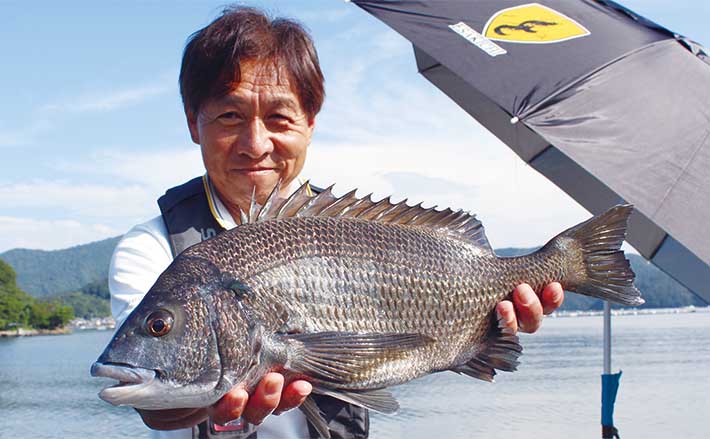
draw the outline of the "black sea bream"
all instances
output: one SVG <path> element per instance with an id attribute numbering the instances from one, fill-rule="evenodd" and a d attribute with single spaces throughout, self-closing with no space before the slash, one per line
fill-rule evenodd
<path id="1" fill-rule="evenodd" d="M 496 304 L 509 297 L 516 286 L 526 281 L 539 293 L 548 282 L 560 281 L 566 290 L 628 305 L 644 303 L 633 283 L 634 275 L 620 249 L 631 206 L 618 206 L 558 235 L 540 250 L 524 257 L 498 258 L 489 245 L 480 222 L 469 213 L 437 210 L 356 197 L 353 192 L 336 199 L 329 189 L 316 196 L 308 196 L 305 185 L 286 201 L 275 196 L 276 190 L 262 208 L 254 204 L 242 217 L 242 225 L 183 251 L 165 271 L 123 324 L 91 370 L 93 375 L 118 379 L 119 385 L 104 389 L 99 396 L 110 403 L 148 409 L 203 407 L 214 403 L 235 384 L 245 382 L 250 389 L 270 370 L 282 371 L 288 379 L 302 378 L 311 382 L 315 393 L 324 394 L 382 412 L 394 412 L 399 405 L 384 388 L 435 372 L 448 370 L 491 381 L 497 370 L 515 371 L 522 349 L 516 336 L 498 328 L 495 313 Z M 301 408 L 325 436 L 325 426 L 310 398 Z"/>

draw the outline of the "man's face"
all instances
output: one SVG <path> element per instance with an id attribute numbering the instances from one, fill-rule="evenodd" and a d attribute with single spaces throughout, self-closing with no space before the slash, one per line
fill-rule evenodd
<path id="1" fill-rule="evenodd" d="M 254 187 L 259 202 L 263 203 L 280 178 L 283 189 L 287 187 L 299 174 L 304 164 L 307 148 L 310 143 L 315 121 L 305 113 L 285 71 L 278 72 L 272 63 L 242 62 L 241 67 L 241 81 L 225 96 L 208 100 L 202 106 L 197 115 L 188 113 L 187 117 L 192 140 L 201 146 L 203 161 L 209 176 L 222 200 L 233 213 L 237 206 L 247 210 Z"/>

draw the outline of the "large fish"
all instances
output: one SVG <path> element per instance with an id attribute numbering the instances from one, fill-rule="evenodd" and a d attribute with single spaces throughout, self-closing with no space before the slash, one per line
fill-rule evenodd
<path id="1" fill-rule="evenodd" d="M 516 336 L 496 326 L 495 304 L 509 297 L 516 286 L 526 281 L 539 293 L 548 282 L 560 281 L 565 289 L 622 304 L 637 305 L 644 303 L 633 283 L 634 275 L 620 250 L 631 206 L 618 206 L 562 233 L 530 256 L 498 258 L 487 241 L 482 224 L 470 213 L 431 209 L 357 197 L 354 191 L 336 199 L 329 188 L 316 196 L 308 196 L 305 185 L 286 200 L 277 197 L 278 186 L 262 208 L 253 202 L 249 212 L 242 213 L 242 225 L 183 251 L 161 275 L 136 309 L 130 314 L 92 368 L 92 375 L 117 379 L 120 384 L 101 390 L 100 397 L 110 403 L 148 409 L 203 407 L 212 404 L 239 382 L 253 389 L 265 372 L 279 370 L 289 379 L 305 379 L 313 383 L 313 391 L 382 412 L 394 412 L 399 405 L 384 388 L 435 372 L 448 370 L 491 381 L 497 370 L 515 371 L 522 349 Z M 328 437 L 327 428 L 314 403 L 308 398 L 301 408 L 322 435 Z"/>

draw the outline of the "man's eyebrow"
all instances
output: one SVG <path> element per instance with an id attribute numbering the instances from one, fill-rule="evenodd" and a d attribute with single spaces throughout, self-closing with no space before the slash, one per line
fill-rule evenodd
<path id="1" fill-rule="evenodd" d="M 284 97 L 277 97 L 272 101 L 269 102 L 274 106 L 278 106 L 285 107 L 292 110 L 298 110 L 298 105 L 297 101 L 292 98 L 283 96 Z"/>
<path id="2" fill-rule="evenodd" d="M 298 110 L 298 105 L 297 101 L 293 98 L 289 96 L 275 96 L 267 101 L 267 105 L 275 107 L 285 107 L 294 111 Z M 234 95 L 223 95 L 218 101 L 223 104 L 232 105 L 248 105 L 250 100 Z"/>

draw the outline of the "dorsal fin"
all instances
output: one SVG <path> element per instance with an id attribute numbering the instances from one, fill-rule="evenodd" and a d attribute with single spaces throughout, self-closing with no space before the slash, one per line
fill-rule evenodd
<path id="1" fill-rule="evenodd" d="M 250 204 L 248 215 L 248 221 L 251 222 L 255 222 L 257 217 L 257 215 L 256 214 L 260 207 L 256 200 L 256 186 L 254 186 L 253 189 Z"/>
<path id="2" fill-rule="evenodd" d="M 279 180 L 270 194 L 265 203 L 260 210 L 258 216 L 257 214 L 256 222 L 262 221 L 268 219 L 268 215 L 274 202 L 278 202 L 280 198 L 278 195 L 280 191 L 281 184 L 281 180 Z M 254 197 L 252 197 L 252 204 L 254 201 Z"/>
<path id="3" fill-rule="evenodd" d="M 301 209 L 312 196 L 308 196 L 308 182 L 306 182 L 288 198 L 276 213 L 275 218 L 284 218 L 300 216 L 298 214 Z"/>
<path id="4" fill-rule="evenodd" d="M 332 192 L 333 185 L 315 195 L 310 194 L 309 183 L 305 183 L 289 197 L 284 199 L 278 194 L 281 186 L 279 182 L 269 196 L 263 206 L 259 206 L 253 193 L 248 213 L 241 212 L 241 224 L 293 217 L 325 217 L 356 218 L 369 221 L 432 229 L 451 237 L 475 243 L 478 247 L 492 252 L 482 224 L 475 216 L 462 210 L 454 211 L 450 209 L 436 210 L 436 206 L 424 209 L 420 203 L 414 206 L 407 205 L 405 200 L 393 204 L 390 197 L 377 201 L 372 201 L 372 194 L 358 199 L 355 189 L 340 197 L 334 196 Z"/>

